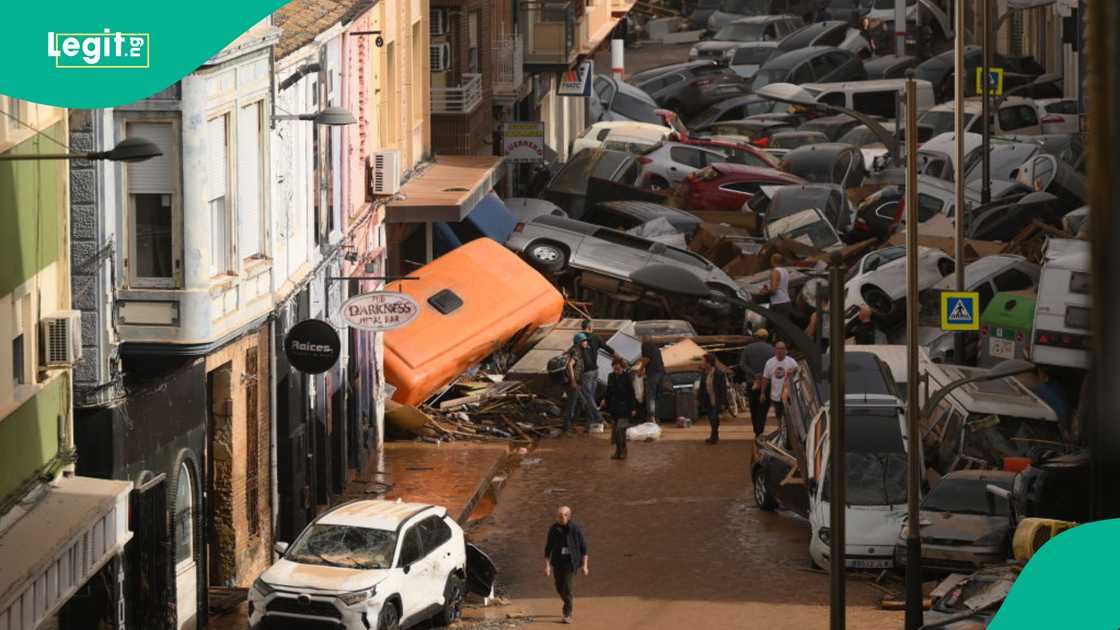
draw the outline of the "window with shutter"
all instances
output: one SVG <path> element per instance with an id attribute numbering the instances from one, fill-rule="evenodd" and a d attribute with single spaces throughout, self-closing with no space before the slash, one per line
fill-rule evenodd
<path id="1" fill-rule="evenodd" d="M 126 137 L 145 139 L 155 144 L 163 155 L 141 162 L 128 163 L 125 168 L 130 233 L 128 259 L 130 282 L 140 286 L 170 287 L 174 285 L 175 265 L 180 258 L 175 230 L 175 214 L 178 210 L 178 148 L 174 138 L 176 126 L 169 122 L 128 122 L 125 127 Z"/>
<path id="2" fill-rule="evenodd" d="M 207 196 L 211 224 L 210 245 L 210 272 L 212 276 L 231 271 L 231 241 L 230 236 L 231 222 L 227 175 L 229 167 L 228 156 L 228 115 L 222 115 L 207 121 L 206 138 L 208 158 L 207 165 Z"/>
<path id="3" fill-rule="evenodd" d="M 264 242 L 266 207 L 264 187 L 265 176 L 263 155 L 265 151 L 262 100 L 239 109 L 237 124 L 237 223 L 237 244 L 241 256 L 246 259 L 264 255 Z"/>

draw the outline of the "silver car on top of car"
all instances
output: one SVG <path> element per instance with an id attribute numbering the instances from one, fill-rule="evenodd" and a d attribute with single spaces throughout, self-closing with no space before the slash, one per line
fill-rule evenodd
<path id="1" fill-rule="evenodd" d="M 507 247 L 521 255 L 535 267 L 546 273 L 557 273 L 567 268 L 588 271 L 623 280 L 630 280 L 633 273 L 652 265 L 668 265 L 685 269 L 695 274 L 714 292 L 724 296 L 749 301 L 751 295 L 723 271 L 701 256 L 689 251 L 620 231 L 584 222 L 551 216 L 540 216 L 531 222 L 518 225 L 506 243 Z"/>

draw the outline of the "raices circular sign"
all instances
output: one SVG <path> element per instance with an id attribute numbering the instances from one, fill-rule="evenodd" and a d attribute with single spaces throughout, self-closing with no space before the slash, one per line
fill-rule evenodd
<path id="1" fill-rule="evenodd" d="M 310 319 L 297 323 L 287 334 L 284 345 L 286 355 L 291 365 L 301 372 L 309 374 L 320 374 L 332 368 L 339 358 L 341 346 L 339 336 L 332 326 L 322 320 Z"/>
<path id="2" fill-rule="evenodd" d="M 346 301 L 341 308 L 341 316 L 352 327 L 369 331 L 386 331 L 406 325 L 416 318 L 420 311 L 418 303 L 411 297 L 403 293 L 391 292 L 372 292 L 355 296 Z"/>

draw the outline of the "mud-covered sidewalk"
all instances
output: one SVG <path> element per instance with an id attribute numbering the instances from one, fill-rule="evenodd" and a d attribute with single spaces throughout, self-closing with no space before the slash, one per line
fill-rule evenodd
<path id="1" fill-rule="evenodd" d="M 605 435 L 545 441 L 525 458 L 506 484 L 494 513 L 470 532 L 471 538 L 493 556 L 501 571 L 500 581 L 512 602 L 506 606 L 468 611 L 469 618 L 503 619 L 525 615 L 534 618 L 526 627 L 551 627 L 560 621 L 560 603 L 543 571 L 543 545 L 546 532 L 558 505 L 570 505 L 590 544 L 590 576 L 577 578 L 574 628 L 622 630 L 763 628 L 767 630 L 827 628 L 828 618 L 828 575 L 809 570 L 807 522 L 788 513 L 764 513 L 755 507 L 747 469 L 753 433 L 742 419 L 724 427 L 721 444 L 705 445 L 706 425 L 681 430 L 663 424 L 664 436 L 660 442 L 631 444 L 628 461 L 611 460 Z M 877 603 L 882 594 L 864 577 L 849 578 L 848 628 L 896 630 L 902 623 L 901 613 L 879 611 Z"/>

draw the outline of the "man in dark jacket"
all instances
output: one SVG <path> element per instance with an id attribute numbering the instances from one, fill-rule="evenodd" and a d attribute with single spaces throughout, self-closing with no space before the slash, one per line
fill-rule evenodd
<path id="1" fill-rule="evenodd" d="M 774 347 L 768 342 L 768 330 L 761 328 L 755 332 L 755 340 L 744 348 L 739 359 L 739 365 L 744 375 L 748 389 L 748 400 L 754 432 L 757 437 L 764 431 L 769 408 L 768 398 L 764 386 L 763 372 L 767 361 L 775 355 Z"/>
<path id="2" fill-rule="evenodd" d="M 562 621 L 566 624 L 571 623 L 573 608 L 572 579 L 578 569 L 586 577 L 589 573 L 589 558 L 587 546 L 581 528 L 572 520 L 571 509 L 562 505 L 557 512 L 557 520 L 549 529 L 544 551 L 546 576 L 553 576 L 555 587 L 563 602 Z"/>
<path id="3" fill-rule="evenodd" d="M 626 432 L 631 418 L 636 415 L 637 402 L 633 384 L 633 374 L 625 369 L 624 361 L 614 360 L 612 367 L 612 372 L 608 377 L 606 396 L 605 400 L 607 412 L 611 415 L 613 422 L 611 442 L 615 449 L 612 459 L 626 459 L 627 453 Z"/>
<path id="4" fill-rule="evenodd" d="M 727 407 L 727 380 L 724 373 L 717 364 L 714 356 L 706 353 L 703 357 L 702 371 L 698 384 L 697 398 L 699 410 L 707 415 L 711 429 L 710 437 L 705 441 L 709 444 L 718 444 L 719 438 L 720 413 Z"/>
<path id="5" fill-rule="evenodd" d="M 665 378 L 665 369 L 660 348 L 652 342 L 644 340 L 641 345 L 641 356 L 635 363 L 635 367 L 644 374 L 644 381 L 643 388 L 646 416 L 649 421 L 658 422 L 658 415 L 655 403 Z"/>

